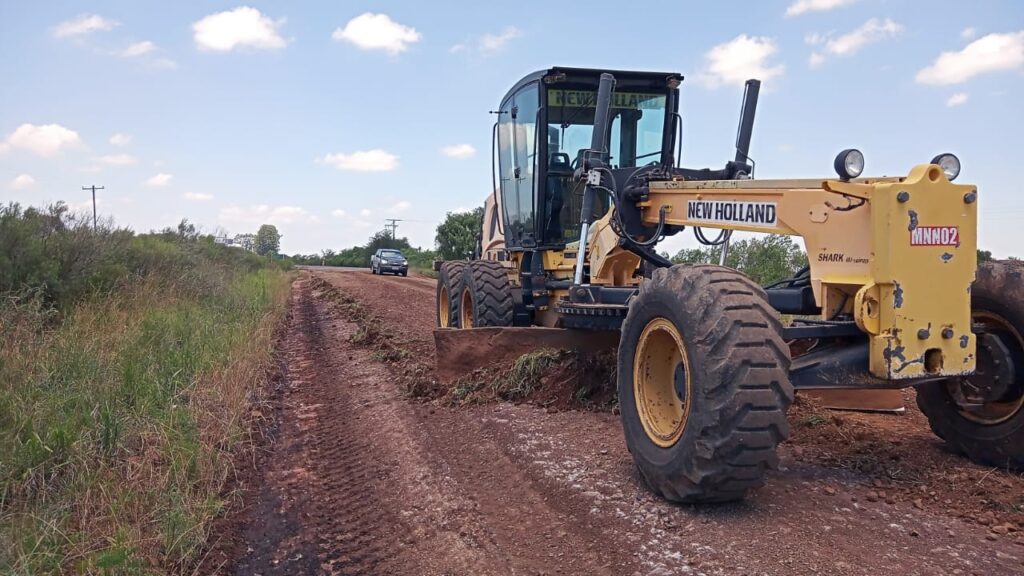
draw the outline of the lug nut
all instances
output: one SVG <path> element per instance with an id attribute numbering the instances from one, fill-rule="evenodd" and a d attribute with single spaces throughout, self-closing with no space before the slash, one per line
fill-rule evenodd
<path id="1" fill-rule="evenodd" d="M 977 194 L 974 190 L 965 194 L 963 199 L 966 204 L 974 203 L 977 199 Z"/>
<path id="2" fill-rule="evenodd" d="M 918 330 L 918 338 L 922 340 L 927 340 L 930 336 L 930 331 L 927 329 L 923 328 Z"/>
<path id="3" fill-rule="evenodd" d="M 909 192 L 905 191 L 900 191 L 897 195 L 897 199 L 900 203 L 904 203 L 910 200 L 910 196 Z"/>
<path id="4" fill-rule="evenodd" d="M 948 327 L 943 329 L 941 334 L 944 339 L 952 339 L 954 335 L 954 331 L 950 328 L 949 329 Z"/>

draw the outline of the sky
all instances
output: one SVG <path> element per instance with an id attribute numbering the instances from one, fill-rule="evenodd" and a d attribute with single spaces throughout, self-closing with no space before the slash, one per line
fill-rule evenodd
<path id="1" fill-rule="evenodd" d="M 553 3 L 548 2 L 346 1 L 262 2 L 103 0 L 69 1 L 0 0 L 0 201 L 39 206 L 62 199 L 77 210 L 92 210 L 86 186 L 97 185 L 99 215 L 141 232 L 174 225 L 185 217 L 209 233 L 252 233 L 264 222 L 280 228 L 283 253 L 311 253 L 361 244 L 389 218 L 399 218 L 398 233 L 418 246 L 432 247 L 435 227 L 447 213 L 481 205 L 491 188 L 491 113 L 510 86 L 527 73 L 554 65 L 683 73 L 684 166 L 721 167 L 731 156 L 744 79 L 757 76 L 763 83 L 751 149 L 759 178 L 830 176 L 836 152 L 854 146 L 866 155 L 866 175 L 902 175 L 941 152 L 955 152 L 964 166 L 959 181 L 979 185 L 979 244 L 997 256 L 1024 255 L 1020 230 L 1024 214 L 1020 168 L 1024 163 L 1024 4 L 1018 1 L 788 0 L 748 2 L 680 1 Z M 669 252 L 695 244 L 687 233 L 659 247 Z"/>

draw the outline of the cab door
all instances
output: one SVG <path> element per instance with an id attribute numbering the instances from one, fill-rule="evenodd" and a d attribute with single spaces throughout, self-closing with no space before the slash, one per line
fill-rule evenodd
<path id="1" fill-rule="evenodd" d="M 535 247 L 537 235 L 535 218 L 537 171 L 537 127 L 539 104 L 539 84 L 535 82 L 523 87 L 504 103 L 499 113 L 499 121 L 497 134 L 498 142 L 497 146 L 502 204 L 504 215 L 506 246 L 511 250 Z"/>

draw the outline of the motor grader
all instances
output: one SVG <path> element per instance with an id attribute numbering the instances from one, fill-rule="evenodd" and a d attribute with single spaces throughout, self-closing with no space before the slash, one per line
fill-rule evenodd
<path id="1" fill-rule="evenodd" d="M 974 185 L 954 183 L 960 167 L 957 157 L 943 153 L 897 177 L 864 177 L 864 155 L 856 149 L 843 150 L 834 160 L 835 177 L 775 180 L 754 178 L 754 163 L 748 154 L 760 82 L 746 82 L 734 157 L 721 168 L 688 168 L 681 165 L 680 74 L 555 67 L 525 76 L 502 98 L 493 129 L 494 181 L 476 259 L 445 262 L 439 266 L 436 340 L 451 352 L 453 339 L 480 342 L 483 332 L 509 328 L 528 341 L 546 327 L 573 333 L 578 338 L 618 330 L 617 379 L 619 405 L 626 441 L 641 475 L 653 491 L 674 502 L 734 501 L 762 484 L 765 471 L 777 463 L 776 448 L 789 435 L 786 416 L 795 388 L 892 390 L 915 386 L 918 404 L 938 436 L 974 460 L 995 467 L 1024 468 L 1024 269 L 1005 263 L 977 264 L 976 223 L 980 193 Z M 703 242 L 727 250 L 732 231 L 791 235 L 802 238 L 810 264 L 790 278 L 762 288 L 741 272 L 719 265 L 674 265 L 654 250 L 658 242 L 688 228 Z"/>

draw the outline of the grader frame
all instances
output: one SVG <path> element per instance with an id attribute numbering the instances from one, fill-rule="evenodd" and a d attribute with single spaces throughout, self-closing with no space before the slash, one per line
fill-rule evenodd
<path id="1" fill-rule="evenodd" d="M 474 339 L 475 329 L 520 326 L 526 340 L 537 334 L 531 326 L 565 329 L 586 340 L 586 331 L 619 331 L 619 396 L 628 445 L 648 485 L 667 498 L 682 501 L 718 501 L 738 498 L 760 483 L 763 469 L 774 462 L 774 446 L 786 436 L 785 412 L 795 388 L 893 389 L 934 383 L 934 390 L 975 377 L 980 333 L 986 338 L 985 368 L 1009 364 L 1009 387 L 973 383 L 973 395 L 959 410 L 981 405 L 976 398 L 1024 400 L 1012 365 L 1024 343 L 1013 323 L 982 325 L 972 311 L 972 286 L 977 268 L 977 188 L 951 182 L 940 165 L 916 165 L 906 176 L 870 178 L 849 177 L 778 180 L 754 180 L 748 153 L 759 82 L 748 81 L 734 159 L 718 170 L 677 168 L 679 75 L 553 68 L 522 79 L 503 101 L 495 131 L 500 179 L 486 208 L 479 260 L 442 265 L 440 278 L 438 348 L 453 352 L 460 338 Z M 673 266 L 652 249 L 660 239 L 687 228 L 723 230 L 717 243 L 726 248 L 731 231 L 784 234 L 803 238 L 809 260 L 808 270 L 764 290 L 736 271 L 716 266 Z M 572 122 L 583 115 L 592 128 L 589 146 L 580 148 L 571 164 L 565 151 Z M 558 225 L 556 207 L 567 203 L 579 210 L 578 239 L 571 240 Z M 654 152 L 640 154 L 644 121 L 663 118 L 661 126 L 646 125 L 645 139 L 661 141 Z M 792 359 L 787 342 L 813 341 L 808 351 Z M 792 317 L 788 326 L 779 323 L 779 313 Z M 639 159 L 657 154 L 657 160 L 645 165 Z"/>

